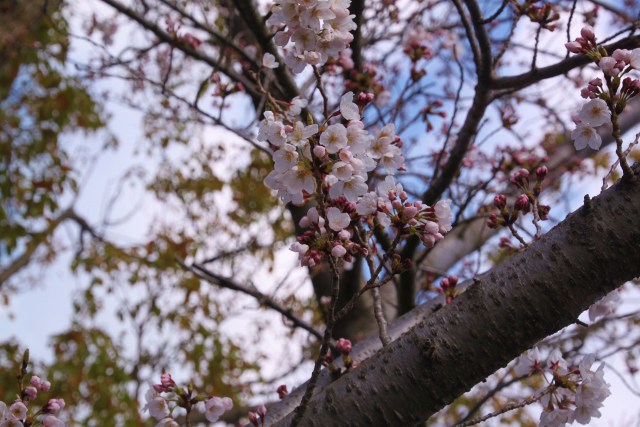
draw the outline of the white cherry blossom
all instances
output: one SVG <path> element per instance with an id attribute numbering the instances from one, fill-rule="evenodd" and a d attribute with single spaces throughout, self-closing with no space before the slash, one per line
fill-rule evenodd
<path id="1" fill-rule="evenodd" d="M 327 152 L 331 154 L 335 154 L 343 148 L 347 146 L 347 130 L 343 125 L 339 124 L 335 124 L 327 127 L 320 137 L 320 144 L 326 147 Z"/>
<path id="2" fill-rule="evenodd" d="M 577 150 L 585 149 L 588 146 L 597 151 L 600 148 L 602 141 L 600 136 L 594 128 L 587 124 L 582 123 L 578 123 L 576 127 L 572 132 L 571 137 L 574 142 L 574 145 Z"/>
<path id="3" fill-rule="evenodd" d="M 334 207 L 329 207 L 327 210 L 327 217 L 328 223 L 330 228 L 335 231 L 339 231 L 349 226 L 351 220 L 348 213 L 342 213 L 338 208 Z"/>
<path id="4" fill-rule="evenodd" d="M 291 169 L 297 165 L 299 156 L 296 150 L 296 147 L 290 144 L 284 144 L 281 149 L 274 152 L 273 157 L 274 163 L 274 167 L 277 172 L 283 173 Z"/>
<path id="5" fill-rule="evenodd" d="M 370 192 L 363 195 L 361 199 L 357 202 L 356 207 L 356 211 L 359 215 L 363 215 L 363 216 L 372 214 L 377 211 L 378 197 L 375 192 Z"/>
<path id="6" fill-rule="evenodd" d="M 348 92 L 341 97 L 340 107 L 340 111 L 343 117 L 347 120 L 360 121 L 360 115 L 358 106 L 353 102 L 354 95 L 353 92 Z"/>
<path id="7" fill-rule="evenodd" d="M 610 122 L 610 111 L 605 101 L 599 98 L 591 100 L 584 104 L 579 114 L 579 117 L 582 122 L 593 127 L 597 127 L 609 122 Z"/>
<path id="8" fill-rule="evenodd" d="M 273 69 L 278 68 L 279 64 L 276 60 L 275 56 L 270 53 L 265 53 L 263 57 L 262 65 L 267 68 Z"/>

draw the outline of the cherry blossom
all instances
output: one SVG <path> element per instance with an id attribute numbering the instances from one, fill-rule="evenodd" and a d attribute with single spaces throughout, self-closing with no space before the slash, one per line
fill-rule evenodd
<path id="1" fill-rule="evenodd" d="M 571 137 L 574 142 L 574 145 L 577 150 L 585 149 L 588 146 L 595 150 L 599 149 L 601 145 L 602 141 L 600 136 L 595 129 L 588 125 L 580 122 L 572 132 Z"/>
<path id="2" fill-rule="evenodd" d="M 601 99 L 592 99 L 583 106 L 579 114 L 579 117 L 582 122 L 593 127 L 597 127 L 609 122 L 610 120 L 610 114 L 609 109 L 605 101 Z"/>
<path id="3" fill-rule="evenodd" d="M 220 398 L 215 396 L 208 399 L 205 403 L 205 416 L 209 422 L 213 422 L 217 421 L 221 415 L 225 412 L 233 408 L 233 403 L 231 399 L 227 397 Z"/>
<path id="4" fill-rule="evenodd" d="M 279 64 L 276 60 L 275 56 L 270 53 L 265 53 L 263 57 L 262 65 L 267 68 L 273 69 L 278 68 Z"/>
<path id="5" fill-rule="evenodd" d="M 335 124 L 330 126 L 321 134 L 319 143 L 324 146 L 329 154 L 334 154 L 340 151 L 341 149 L 346 147 L 348 143 L 347 134 L 347 129 L 341 124 Z"/>
<path id="6" fill-rule="evenodd" d="M 166 400 L 161 396 L 152 388 L 150 388 L 145 395 L 146 404 L 143 410 L 148 410 L 151 416 L 155 419 L 160 420 L 169 416 L 170 412 Z"/>
<path id="7" fill-rule="evenodd" d="M 340 109 L 342 116 L 347 120 L 360 121 L 360 115 L 358 107 L 353 101 L 354 96 L 353 92 L 348 92 L 342 96 L 340 104 Z"/>
<path id="8" fill-rule="evenodd" d="M 347 227 L 351 221 L 349 214 L 340 212 L 339 208 L 333 207 L 327 208 L 327 219 L 329 224 L 329 228 L 335 231 L 339 231 Z"/>

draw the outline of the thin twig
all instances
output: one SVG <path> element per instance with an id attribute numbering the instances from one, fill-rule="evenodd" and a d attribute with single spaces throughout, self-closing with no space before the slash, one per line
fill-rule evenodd
<path id="1" fill-rule="evenodd" d="M 613 164 L 607 174 L 603 179 L 603 183 L 601 188 L 601 192 L 602 191 L 606 190 L 607 186 L 607 182 L 610 178 L 612 176 L 613 172 L 620 162 L 620 158 L 618 158 Z M 635 139 L 622 154 L 622 157 L 625 158 L 630 152 L 634 146 L 640 142 L 640 133 L 637 133 Z"/>
<path id="2" fill-rule="evenodd" d="M 538 401 L 545 395 L 555 390 L 556 386 L 552 385 L 544 390 L 540 393 L 524 400 L 520 402 L 513 403 L 505 405 L 504 407 L 498 410 L 481 417 L 462 423 L 458 424 L 454 427 L 466 427 L 478 424 L 491 418 L 493 418 L 507 412 L 529 405 Z"/>
<path id="3" fill-rule="evenodd" d="M 316 360 L 312 374 L 304 394 L 298 406 L 295 410 L 295 415 L 291 423 L 291 427 L 296 427 L 300 422 L 304 415 L 313 394 L 316 384 L 318 380 L 323 361 L 328 350 L 335 321 L 334 313 L 339 295 L 339 271 L 334 258 L 330 256 L 329 260 L 332 276 L 332 285 L 331 306 L 327 313 L 326 326 L 319 354 Z"/>

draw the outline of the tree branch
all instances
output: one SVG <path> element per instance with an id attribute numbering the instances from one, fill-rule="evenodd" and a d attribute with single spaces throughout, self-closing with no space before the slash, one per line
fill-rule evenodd
<path id="1" fill-rule="evenodd" d="M 528 248 L 483 275 L 452 303 L 421 319 L 411 330 L 367 360 L 329 385 L 316 395 L 310 404 L 309 417 L 302 423 L 309 426 L 328 425 L 384 425 L 397 426 L 414 424 L 425 419 L 545 337 L 574 322 L 580 313 L 607 293 L 640 274 L 640 215 L 640 178 L 624 179 L 577 211 Z M 290 418 L 276 419 L 278 411 L 272 410 L 267 420 L 270 425 L 288 425 Z M 367 398 L 384 394 L 384 399 Z"/>

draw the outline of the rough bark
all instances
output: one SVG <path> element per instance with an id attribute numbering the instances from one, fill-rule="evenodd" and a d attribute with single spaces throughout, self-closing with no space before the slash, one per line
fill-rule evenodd
<path id="1" fill-rule="evenodd" d="M 545 337 L 575 322 L 579 314 L 607 293 L 640 274 L 640 177 L 623 180 L 572 214 L 532 246 L 476 279 L 474 284 L 452 303 L 430 314 L 422 314 L 422 320 L 391 344 L 360 364 L 357 368 L 321 389 L 314 397 L 301 424 L 305 426 L 365 426 L 378 425 L 403 426 L 422 421 Z M 291 416 L 280 419 L 277 405 L 269 411 L 268 425 L 289 425 Z M 293 395 L 280 405 L 290 405 Z M 640 167 L 635 165 L 636 174 L 640 173 Z"/>

